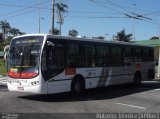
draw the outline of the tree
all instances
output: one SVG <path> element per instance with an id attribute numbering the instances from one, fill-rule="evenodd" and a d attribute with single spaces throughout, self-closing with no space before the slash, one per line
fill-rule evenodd
<path id="1" fill-rule="evenodd" d="M 10 44 L 10 42 L 13 37 L 10 36 L 8 37 L 2 42 L 0 42 L 0 51 L 3 51 L 5 46 Z"/>
<path id="2" fill-rule="evenodd" d="M 9 45 L 11 40 L 14 36 L 21 35 L 25 34 L 25 33 L 20 31 L 19 29 L 15 28 L 11 28 L 9 23 L 5 20 L 6 21 L 0 21 L 0 28 L 2 32 L 0 34 L 0 51 L 4 51 L 3 50 L 6 45 Z"/>
<path id="3" fill-rule="evenodd" d="M 9 32 L 12 36 L 13 34 L 13 38 L 14 37 L 18 35 L 24 35 L 25 33 L 26 32 L 21 32 L 19 29 L 15 28 L 11 28 Z"/>
<path id="4" fill-rule="evenodd" d="M 23 35 L 27 33 L 23 32 L 21 32 L 20 30 L 19 35 Z"/>
<path id="5" fill-rule="evenodd" d="M 67 10 L 65 10 L 69 7 L 65 4 L 61 3 L 57 3 L 56 5 L 58 18 L 59 21 L 58 22 L 60 26 L 60 36 L 61 34 L 61 27 L 64 22 L 63 14 L 67 12 Z"/>
<path id="6" fill-rule="evenodd" d="M 13 37 L 17 36 L 18 35 L 22 35 L 26 33 L 20 31 L 19 29 L 15 28 L 11 28 L 9 23 L 5 20 L 6 21 L 0 21 L 0 28 L 5 39 L 9 36 L 7 35 L 13 35 Z"/>
<path id="7" fill-rule="evenodd" d="M 159 40 L 160 38 L 160 37 L 154 36 L 149 39 L 150 40 Z"/>
<path id="8" fill-rule="evenodd" d="M 4 36 L 5 38 L 7 34 L 10 30 L 10 28 L 11 28 L 9 23 L 5 20 L 6 21 L 0 21 L 0 29 L 1 29 Z"/>
<path id="9" fill-rule="evenodd" d="M 14 35 L 12 36 L 14 37 L 18 35 L 21 35 L 21 33 L 19 29 L 15 28 L 11 28 L 10 30 L 10 34 Z"/>
<path id="10" fill-rule="evenodd" d="M 97 36 L 99 37 L 91 37 L 94 39 L 99 39 L 104 40 L 105 37 L 101 36 Z"/>
<path id="11" fill-rule="evenodd" d="M 54 30 L 53 34 L 55 35 L 58 35 L 60 33 L 59 29 L 55 28 L 54 28 L 53 32 Z M 49 33 L 52 34 L 51 30 L 49 30 Z"/>
<path id="12" fill-rule="evenodd" d="M 4 41 L 4 37 L 2 33 L 0 33 L 0 42 Z"/>
<path id="13" fill-rule="evenodd" d="M 115 35 L 116 39 L 117 40 L 119 41 L 130 42 L 132 35 L 133 34 L 128 34 L 126 35 L 124 28 L 122 31 L 118 32 L 116 36 Z"/>
<path id="14" fill-rule="evenodd" d="M 69 30 L 68 35 L 72 37 L 77 37 L 78 35 L 78 31 L 77 31 L 73 29 L 74 30 Z"/>

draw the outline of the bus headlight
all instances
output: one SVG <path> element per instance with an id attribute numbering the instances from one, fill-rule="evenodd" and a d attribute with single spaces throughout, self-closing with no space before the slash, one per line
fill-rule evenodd
<path id="1" fill-rule="evenodd" d="M 32 80 L 31 85 L 38 85 L 39 83 L 39 81 L 33 81 Z"/>

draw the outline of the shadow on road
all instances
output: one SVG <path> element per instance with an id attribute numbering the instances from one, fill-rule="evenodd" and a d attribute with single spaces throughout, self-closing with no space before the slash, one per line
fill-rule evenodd
<path id="1" fill-rule="evenodd" d="M 6 85 L 2 84 L 2 86 L 0 83 L 0 92 L 8 92 L 8 89 Z"/>
<path id="2" fill-rule="evenodd" d="M 82 95 L 76 96 L 72 95 L 69 93 L 52 94 L 48 95 L 33 95 L 19 96 L 18 98 L 22 99 L 38 101 L 47 102 L 63 102 L 80 101 L 86 101 L 99 100 L 112 99 L 129 95 L 137 93 L 139 93 L 143 92 L 160 88 L 160 82 L 143 82 L 141 86 L 142 87 L 134 87 L 130 85 L 124 85 L 114 86 L 106 87 L 95 89 L 86 90 Z"/>

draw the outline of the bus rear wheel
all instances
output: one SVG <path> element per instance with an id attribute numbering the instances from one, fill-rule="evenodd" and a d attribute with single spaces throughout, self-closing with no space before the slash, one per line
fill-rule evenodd
<path id="1" fill-rule="evenodd" d="M 74 95 L 78 95 L 82 94 L 82 93 L 84 90 L 84 85 L 83 80 L 76 79 L 74 80 L 73 81 L 71 87 L 71 93 Z"/>
<path id="2" fill-rule="evenodd" d="M 134 77 L 133 85 L 137 87 L 141 85 L 141 77 L 140 73 L 136 73 Z"/>

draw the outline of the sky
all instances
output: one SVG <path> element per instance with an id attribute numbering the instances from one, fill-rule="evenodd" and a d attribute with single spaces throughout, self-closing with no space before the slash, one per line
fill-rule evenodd
<path id="1" fill-rule="evenodd" d="M 62 35 L 66 36 L 68 35 L 68 31 L 74 29 L 78 31 L 78 35 L 80 36 L 95 37 L 102 36 L 106 38 L 106 40 L 111 40 L 117 33 L 124 29 L 125 29 L 126 34 L 135 34 L 135 40 L 146 40 L 154 36 L 160 36 L 160 0 L 53 0 L 57 3 L 60 2 L 65 4 L 68 6 L 67 13 L 63 14 L 64 20 L 62 27 Z M 0 21 L 7 20 L 5 21 L 9 22 L 11 27 L 17 28 L 21 31 L 30 34 L 35 33 L 39 33 L 39 10 L 40 12 L 40 33 L 49 33 L 49 29 L 51 28 L 51 14 L 52 16 L 51 6 L 52 0 L 0 0 Z M 59 28 L 57 13 L 55 9 L 55 27 Z"/>

